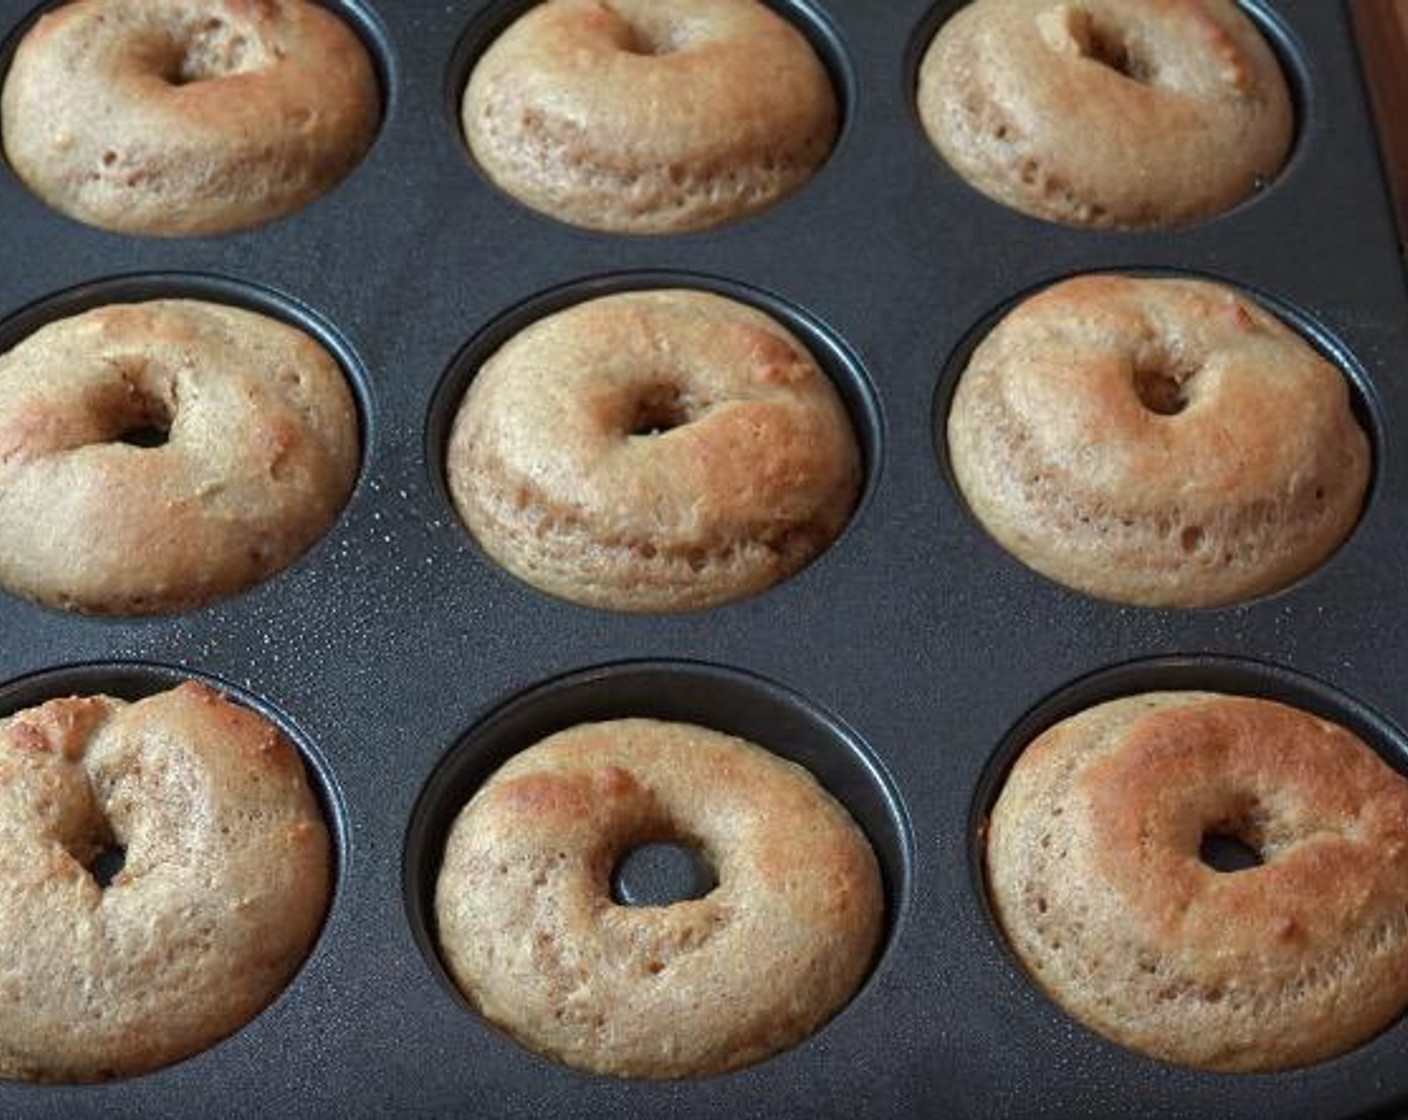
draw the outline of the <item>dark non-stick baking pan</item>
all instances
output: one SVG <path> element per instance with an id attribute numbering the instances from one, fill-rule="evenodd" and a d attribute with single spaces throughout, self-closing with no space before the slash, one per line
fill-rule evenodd
<path id="1" fill-rule="evenodd" d="M 53 318 L 108 301 L 193 293 L 261 308 L 313 330 L 342 360 L 361 401 L 364 451 L 355 495 L 332 531 L 287 571 L 239 597 L 173 617 L 121 622 L 67 615 L 0 594 L 0 713 L 79 690 L 138 696 L 186 675 L 209 679 L 277 719 L 304 750 L 337 839 L 338 871 L 331 913 L 308 962 L 273 1006 L 211 1050 L 148 1076 L 83 1088 L 0 1084 L 0 1115 L 381 1114 L 702 1116 L 1329 1117 L 1408 1109 L 1408 1021 L 1344 1056 L 1289 1073 L 1224 1076 L 1165 1065 L 1120 1048 L 1076 1024 L 1042 995 L 1006 950 L 986 907 L 977 848 L 980 826 L 1007 764 L 1036 730 L 1094 700 L 1148 688 L 1205 687 L 1286 698 L 1345 723 L 1408 772 L 1408 572 L 1408 296 L 1348 9 L 1336 0 L 1250 0 L 1244 5 L 1278 50 L 1297 97 L 1298 139 L 1286 170 L 1235 211 L 1187 229 L 1141 234 L 1089 233 L 1038 222 L 994 204 L 961 182 L 926 143 L 912 102 L 919 55 L 956 0 L 778 0 L 821 50 L 845 103 L 844 129 L 830 161 L 802 191 L 761 215 L 706 233 L 643 239 L 578 231 L 526 210 L 483 180 L 462 145 L 454 108 L 470 62 L 525 0 L 351 0 L 339 5 L 379 61 L 387 113 L 371 155 L 339 188 L 301 212 L 250 233 L 184 242 L 101 233 L 56 215 L 0 167 L 0 348 Z M 888 894 L 887 936 L 870 978 L 846 1008 L 805 1043 L 737 1074 L 653 1084 L 584 1075 L 532 1054 L 480 1019 L 454 990 L 434 952 L 428 898 L 448 820 L 494 765 L 547 732 L 585 719 L 630 714 L 684 718 L 745 735 L 809 765 L 864 825 L 880 856 Z M 939 434 L 953 381 L 980 332 L 1020 296 L 1064 276 L 1109 269 L 1191 274 L 1239 284 L 1285 316 L 1348 375 L 1376 452 L 1373 484 L 1359 528 L 1327 564 L 1286 590 L 1237 608 L 1175 611 L 1117 607 L 1059 588 L 1003 553 L 967 513 L 950 480 Z M 723 290 L 777 313 L 812 342 L 849 405 L 867 455 L 864 496 L 847 531 L 821 558 L 781 586 L 737 604 L 684 616 L 626 616 L 585 609 L 539 594 L 499 569 L 470 540 L 447 502 L 440 460 L 449 414 L 478 361 L 513 330 L 547 311 L 604 291 L 664 283 Z M 1 66 L 34 13 L 32 0 L 0 0 Z"/>

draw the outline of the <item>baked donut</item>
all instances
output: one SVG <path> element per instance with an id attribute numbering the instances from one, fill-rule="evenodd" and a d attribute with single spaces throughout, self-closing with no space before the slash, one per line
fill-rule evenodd
<path id="1" fill-rule="evenodd" d="M 379 90 L 372 64 L 358 36 L 324 7 L 304 0 L 76 0 L 43 15 L 20 42 L 4 84 L 0 108 L 6 157 L 17 174 L 43 201 L 72 218 L 110 231 L 159 236 L 211 235 L 252 227 L 300 208 L 332 188 L 358 163 L 371 144 L 380 118 Z"/>
<path id="2" fill-rule="evenodd" d="M 1165 1061 L 1224 1071 L 1280 1070 L 1330 1058 L 1364 1042 L 1402 1014 L 1408 999 L 1408 783 L 1350 732 L 1299 710 L 1269 701 L 1190 692 L 1145 694 L 1090 708 L 1043 733 L 1020 755 L 992 811 L 986 844 L 986 869 L 993 908 L 1010 945 L 1041 987 L 1071 1015 L 1114 1041 Z M 1245 870 L 1221 873 L 1199 857 L 1209 836 L 1234 838 L 1257 852 L 1262 864 Z"/>
<path id="3" fill-rule="evenodd" d="M 330 843 L 297 752 L 269 722 L 202 685 L 191 683 L 132 704 L 102 696 L 60 699 L 0 720 L 0 965 L 0 1077 L 80 1083 L 139 1074 L 194 1054 L 241 1027 L 281 991 L 306 956 L 322 924 L 330 893 Z M 102 852 L 124 851 L 124 866 L 104 887 L 91 869 Z"/>
<path id="4" fill-rule="evenodd" d="M 510 340 L 476 375 L 454 421 L 448 449 L 447 477 L 456 509 L 489 556 L 538 589 L 586 605 L 626 611 L 679 611 L 710 606 L 761 591 L 796 571 L 825 549 L 844 527 L 858 497 L 861 459 L 846 412 L 829 380 L 799 341 L 771 318 L 744 304 L 700 291 L 662 290 L 602 296 L 540 320 Z"/>
<path id="5" fill-rule="evenodd" d="M 1287 158 L 1295 128 L 1292 102 L 1278 62 L 1262 36 L 1232 0 L 975 0 L 946 22 L 928 49 L 919 70 L 918 109 L 929 138 L 958 174 L 989 197 L 1038 218 L 1078 226 L 1129 229 L 1176 226 L 1208 217 L 1240 203 L 1278 173 Z"/>
<path id="6" fill-rule="evenodd" d="M 442 956 L 456 982 L 478 1010 L 526 1046 L 572 1066 L 620 1076 L 670 1078 L 712 1075 L 762 1060 L 813 1033 L 849 999 L 869 971 L 883 925 L 883 892 L 873 851 L 847 813 L 802 769 L 742 740 L 690 725 L 636 719 L 584 725 L 556 734 L 511 759 L 476 794 L 452 826 L 437 884 L 435 907 Z M 609 883 L 615 863 L 637 845 L 672 840 L 695 846 L 713 866 L 718 886 L 702 897 L 663 906 L 628 907 L 614 904 Z"/>
<path id="7" fill-rule="evenodd" d="M 83 612 L 126 615 L 170 612 L 196 606 L 248 587 L 289 564 L 329 528 L 350 494 L 358 465 L 359 439 L 356 409 L 339 367 L 324 349 L 301 331 L 260 314 L 202 301 L 163 300 L 135 305 L 110 305 L 49 324 L 0 357 L 0 587 L 40 602 Z"/>
<path id="8" fill-rule="evenodd" d="M 802 34 L 757 0 L 549 0 L 527 12 L 490 46 L 474 68 L 462 99 L 464 136 L 477 163 L 492 181 L 524 204 L 568 223 L 606 231 L 643 234 L 696 230 L 742 217 L 775 203 L 809 179 L 829 154 L 837 133 L 839 110 L 827 73 Z"/>
<path id="9" fill-rule="evenodd" d="M 979 344 L 958 384 L 948 418 L 948 447 L 955 480 L 973 512 L 995 539 L 1026 564 L 1063 584 L 1105 599 L 1141 605 L 1193 607 L 1233 603 L 1278 589 L 1311 571 L 1339 546 L 1358 520 L 1370 475 L 1370 444 L 1352 414 L 1345 378 L 1300 337 L 1252 301 L 1221 285 L 1195 281 L 1092 275 L 1059 283 L 1018 306 Z"/>

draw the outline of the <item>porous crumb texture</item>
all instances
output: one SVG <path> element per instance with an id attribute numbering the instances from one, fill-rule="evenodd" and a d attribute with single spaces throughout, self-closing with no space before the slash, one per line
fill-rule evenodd
<path id="1" fill-rule="evenodd" d="M 801 343 L 771 318 L 742 303 L 699 291 L 662 290 L 601 297 L 540 320 L 511 340 L 477 372 L 453 425 L 446 471 L 457 510 L 485 550 L 509 570 L 542 590 L 580 603 L 617 610 L 668 612 L 702 608 L 759 592 L 806 565 L 842 531 L 856 502 L 861 482 L 860 454 L 848 417 L 834 387 Z"/>
<path id="2" fill-rule="evenodd" d="M 0 955 L 0 1077 L 45 1081 L 94 1081 L 143 1073 L 200 1051 L 242 1026 L 279 993 L 306 956 L 322 923 L 330 892 L 330 844 L 296 751 L 271 723 L 193 682 L 132 704 L 101 696 L 57 699 L 0 720 Z M 105 887 L 93 877 L 94 858 L 113 848 L 125 850 L 125 866 Z"/>
<path id="3" fill-rule="evenodd" d="M 163 300 L 140 304 L 110 305 L 45 326 L 0 358 L 0 586 L 53 606 L 97 614 L 132 615 L 174 612 L 242 590 L 284 567 L 327 531 L 351 492 L 359 456 L 358 420 L 350 389 L 336 361 L 307 334 L 266 316 L 201 301 Z"/>
<path id="4" fill-rule="evenodd" d="M 1021 754 L 991 814 L 985 861 L 993 906 L 1013 949 L 1046 993 L 1083 1022 L 1120 1043 L 1166 1061 L 1226 1071 L 1281 1070 L 1331 1058 L 1371 1038 L 1403 1013 L 1408 997 L 1408 782 L 1345 729 L 1279 703 L 1201 693 L 1143 694 L 1092 708 L 1046 731 Z M 1244 871 L 1217 871 L 1199 856 L 1208 835 L 1233 837 L 1256 851 L 1263 862 Z"/>
<path id="5" fill-rule="evenodd" d="M 948 450 L 956 481 L 969 507 L 993 537 L 1022 561 L 1059 582 L 1105 599 L 1151 606 L 1205 606 L 1238 602 L 1282 587 L 1312 570 L 1340 545 L 1359 519 L 1371 471 L 1370 443 L 1351 410 L 1347 379 L 1292 330 L 1246 296 L 1226 287 L 1197 281 L 1098 275 L 1062 282 L 1019 304 L 979 345 L 959 381 L 947 420 Z"/>
<path id="6" fill-rule="evenodd" d="M 1295 124 L 1291 95 L 1275 55 L 1256 27 L 1232 0 L 978 0 L 961 8 L 939 31 L 920 66 L 917 100 L 925 130 L 938 151 L 967 182 L 996 200 L 1036 217 L 1082 227 L 1140 229 L 1184 225 L 1229 209 L 1269 183 L 1281 169 L 1290 150 Z"/>
<path id="7" fill-rule="evenodd" d="M 327 9 L 306 0 L 78 0 L 44 14 L 24 38 L 5 77 L 0 112 L 5 157 L 22 180 L 45 202 L 79 221 L 118 232 L 159 236 L 213 235 L 252 227 L 300 208 L 334 186 L 360 161 L 372 142 L 380 115 L 380 95 L 370 58 L 354 32 Z"/>
<path id="8" fill-rule="evenodd" d="M 532 1048 L 577 1067 L 624 1076 L 670 1078 L 715 1074 L 756 1062 L 805 1038 L 844 1004 L 870 969 L 883 925 L 884 899 L 876 860 L 861 830 L 805 770 L 746 742 L 695 726 L 646 720 L 586 724 L 556 735 L 512 758 L 474 797 L 452 828 L 435 893 L 439 943 L 456 981 L 481 1012 Z M 611 900 L 610 877 L 616 862 L 634 845 L 677 840 L 697 847 L 716 870 L 717 886 L 704 897 L 663 907 L 624 907 Z"/>
<path id="9" fill-rule="evenodd" d="M 702 229 L 747 215 L 773 204 L 808 180 L 828 156 L 838 130 L 840 109 L 826 70 L 801 32 L 756 0 L 552 0 L 529 10 L 487 50 L 474 69 L 463 96 L 462 122 L 473 157 L 492 181 L 528 205 L 561 220 L 594 229 L 645 234 Z"/>

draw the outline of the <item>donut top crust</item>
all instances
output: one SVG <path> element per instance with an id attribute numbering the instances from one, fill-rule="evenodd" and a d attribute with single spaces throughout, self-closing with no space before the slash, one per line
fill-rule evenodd
<path id="1" fill-rule="evenodd" d="M 802 33 L 756 0 L 550 0 L 529 10 L 492 44 L 475 66 L 462 99 L 462 119 L 471 154 L 492 181 L 527 205 L 571 224 L 626 233 L 661 233 L 700 229 L 743 216 L 777 201 L 809 179 L 831 151 L 840 115 L 828 75 Z"/>
<path id="2" fill-rule="evenodd" d="M 1371 461 L 1369 441 L 1352 414 L 1346 379 L 1290 328 L 1228 287 L 1197 281 L 1094 275 L 1061 282 L 1020 304 L 979 344 L 957 386 L 947 423 L 950 458 L 958 486 L 975 515 L 1001 544 L 1029 566 L 1062 583 L 1102 598 L 1145 605 L 1204 606 L 1235 602 L 1280 588 L 1310 571 L 1337 548 L 1357 523 L 1367 488 Z"/>
<path id="3" fill-rule="evenodd" d="M 76 0 L 43 15 L 23 39 L 6 78 L 1 103 L 5 156 L 22 180 L 45 202 L 75 219 L 115 232 L 160 236 L 213 235 L 256 226 L 306 205 L 345 177 L 369 149 L 381 115 L 375 70 L 358 36 L 326 9 L 304 0 Z"/>
<path id="4" fill-rule="evenodd" d="M 323 348 L 303 332 L 260 314 L 199 301 L 161 300 L 142 304 L 110 305 L 47 325 L 0 358 L 0 583 L 13 592 L 56 606 L 107 614 L 162 613 L 199 605 L 250 586 L 290 563 L 331 525 L 350 494 L 358 465 L 359 437 L 355 405 L 339 366 Z M 150 424 L 169 425 L 166 443 L 155 447 L 129 446 L 120 437 Z"/>
<path id="5" fill-rule="evenodd" d="M 435 897 L 439 941 L 447 966 L 475 1007 L 527 1046 L 574 1066 L 621 1076 L 664 1078 L 712 1075 L 758 1061 L 810 1035 L 848 1000 L 869 970 L 883 928 L 884 898 L 875 855 L 858 827 L 807 771 L 742 740 L 690 725 L 631 719 L 572 727 L 515 756 L 480 789 L 452 827 Z M 695 845 L 714 867 L 718 886 L 702 898 L 656 907 L 625 907 L 612 901 L 609 881 L 616 862 L 636 845 L 673 840 Z"/>
<path id="6" fill-rule="evenodd" d="M 712 605 L 759 592 L 805 565 L 843 530 L 860 492 L 860 455 L 847 413 L 831 383 L 798 340 L 767 315 L 735 301 L 699 291 L 662 290 L 601 297 L 539 320 L 509 341 L 477 374 L 455 419 L 448 449 L 448 480 L 456 507 L 485 551 L 511 571 L 541 590 L 578 602 L 619 611 L 679 611 Z"/>
<path id="7" fill-rule="evenodd" d="M 1087 227 L 1138 228 L 1175 226 L 1203 219 L 1236 205 L 1277 174 L 1288 156 L 1294 132 L 1294 109 L 1280 64 L 1260 33 L 1231 0 L 974 0 L 943 25 L 921 62 L 917 98 L 924 129 L 945 159 L 974 187 L 1001 203 L 1046 220 Z"/>
<path id="8" fill-rule="evenodd" d="M 1303 1065 L 1347 1051 L 1386 1027 L 1408 1004 L 1408 783 L 1349 731 L 1299 710 L 1268 701 L 1198 693 L 1153 693 L 1100 705 L 1052 727 L 1021 754 L 993 810 L 987 841 L 987 868 L 995 910 L 1011 945 L 1050 996 L 1087 1025 L 1123 1044 L 1168 1061 L 1221 1070 L 1273 1070 Z M 1259 851 L 1265 863 L 1237 873 L 1219 873 L 1200 860 L 1199 845 L 1208 833 L 1235 837 Z"/>
<path id="9" fill-rule="evenodd" d="M 0 1077 L 50 1081 L 89 1081 L 139 1074 L 196 1053 L 245 1024 L 281 990 L 301 963 L 320 928 L 330 893 L 330 844 L 297 752 L 269 722 L 202 685 L 191 683 L 132 704 L 103 696 L 54 700 L 0 721 L 0 958 Z M 125 849 L 125 866 L 104 889 L 88 870 L 95 856 L 115 844 Z"/>

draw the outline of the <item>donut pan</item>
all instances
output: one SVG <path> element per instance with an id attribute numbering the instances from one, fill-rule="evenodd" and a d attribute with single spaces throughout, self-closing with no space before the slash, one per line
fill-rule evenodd
<path id="1" fill-rule="evenodd" d="M 955 0 L 776 0 L 819 46 L 845 102 L 845 127 L 831 160 L 802 191 L 765 213 L 711 232 L 647 239 L 582 232 L 527 211 L 481 179 L 460 142 L 454 104 L 472 58 L 525 0 L 349 0 L 339 5 L 378 58 L 387 112 L 374 150 L 338 189 L 299 213 L 247 234 L 192 241 L 138 239 L 91 230 L 47 210 L 0 164 L 0 349 L 54 317 L 108 301 L 194 293 L 256 307 L 309 327 L 333 347 L 359 392 L 365 449 L 356 493 L 335 528 L 293 567 L 249 593 L 178 616 L 121 622 L 70 616 L 0 594 L 0 713 L 79 690 L 139 696 L 187 675 L 209 679 L 278 719 L 305 751 L 338 845 L 337 889 L 325 928 L 305 967 L 272 1007 L 213 1049 L 149 1076 L 85 1088 L 0 1084 L 0 1115 L 384 1114 L 712 1116 L 1311 1117 L 1381 1115 L 1408 1108 L 1408 1020 L 1339 1059 L 1275 1075 L 1213 1075 L 1165 1065 L 1128 1052 L 1074 1023 L 1041 994 L 1005 949 L 987 910 L 976 846 L 985 812 L 1015 751 L 1041 727 L 1098 699 L 1150 688 L 1206 687 L 1289 699 L 1351 725 L 1408 773 L 1408 576 L 1408 295 L 1348 8 L 1337 0 L 1248 0 L 1245 6 L 1277 46 L 1298 97 L 1298 141 L 1288 167 L 1255 198 L 1218 219 L 1174 232 L 1100 235 L 1048 225 L 997 206 L 962 183 L 925 142 L 912 102 L 918 55 Z M 426 905 L 448 819 L 499 761 L 556 727 L 618 714 L 683 718 L 747 735 L 810 766 L 868 830 L 887 878 L 889 933 L 867 984 L 833 1021 L 800 1046 L 734 1075 L 651 1084 L 588 1076 L 533 1055 L 478 1018 L 451 987 L 435 955 Z M 1237 608 L 1189 611 L 1120 608 L 1061 589 L 1009 558 L 971 519 L 951 484 L 938 435 L 954 378 L 981 331 L 1019 296 L 1064 276 L 1107 269 L 1202 275 L 1241 285 L 1288 318 L 1349 374 L 1375 445 L 1375 479 L 1359 529 L 1327 564 L 1291 588 Z M 745 602 L 684 616 L 623 616 L 577 607 L 537 593 L 493 565 L 463 531 L 446 500 L 439 459 L 453 401 L 489 348 L 543 312 L 611 289 L 688 284 L 738 295 L 780 315 L 814 345 L 850 407 L 866 451 L 867 485 L 850 527 L 827 553 L 790 581 Z M 0 0 L 0 68 L 34 12 L 34 0 Z"/>

